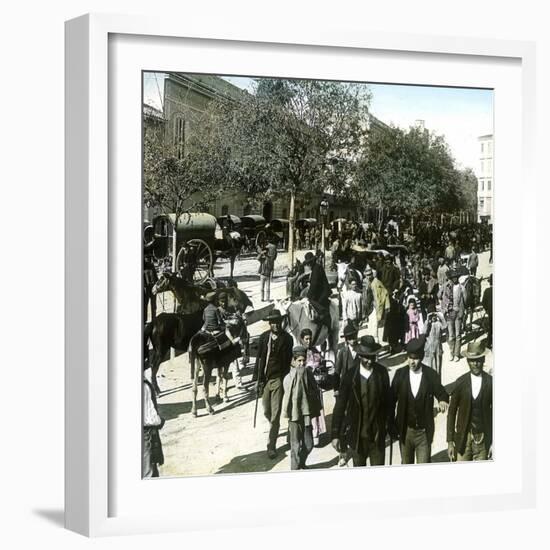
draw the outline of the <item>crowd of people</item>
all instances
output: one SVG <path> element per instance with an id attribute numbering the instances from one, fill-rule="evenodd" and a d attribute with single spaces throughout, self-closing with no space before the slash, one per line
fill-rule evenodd
<path id="1" fill-rule="evenodd" d="M 306 302 L 317 323 L 318 330 L 302 329 L 297 339 L 284 329 L 285 314 L 275 308 L 265 319 L 270 326 L 258 339 L 254 376 L 257 395 L 269 424 L 267 458 L 276 459 L 281 416 L 287 419 L 291 469 L 305 469 L 308 456 L 321 439 L 328 437 L 339 457 L 339 466 L 384 465 L 388 440 L 398 440 L 403 464 L 430 462 L 434 430 L 433 402 L 436 398 L 440 412 L 448 411 L 447 428 L 448 455 L 450 460 L 484 460 L 492 457 L 492 377 L 483 370 L 486 348 L 492 349 L 492 275 L 488 277 L 488 286 L 481 297 L 481 283 L 477 276 L 480 252 L 491 249 L 491 230 L 484 224 L 443 226 L 435 221 L 419 222 L 413 234 L 403 230 L 398 220 L 390 219 L 382 227 L 356 222 L 333 224 L 327 235 L 327 250 L 320 250 L 321 239 L 316 227 L 296 236 L 298 247 L 314 248 L 289 272 L 287 286 L 289 298 Z M 461 361 L 468 313 L 481 304 L 485 318 L 478 330 L 487 332 L 487 340 L 469 342 L 465 354 L 470 372 L 456 380 L 454 392 L 450 396 L 441 382 L 444 342 L 448 345 L 450 361 Z M 150 424 L 145 426 L 144 472 L 159 475 L 151 456 L 159 456 L 158 431 L 162 425 L 154 394 L 146 384 L 144 388 L 144 404 Z M 268 242 L 257 254 L 261 302 L 273 302 L 270 287 L 278 252 L 274 242 Z M 225 328 L 222 304 L 212 302 L 204 311 L 204 330 L 222 332 Z M 391 383 L 387 368 L 379 362 L 380 354 L 393 355 L 405 351 L 406 365 L 396 370 Z M 337 300 L 341 343 L 331 341 L 331 300 Z M 334 352 L 334 368 L 327 378 L 326 346 L 315 346 L 323 327 L 327 329 L 327 347 Z M 327 379 L 335 398 L 331 424 L 327 426 L 323 394 L 327 389 Z"/>

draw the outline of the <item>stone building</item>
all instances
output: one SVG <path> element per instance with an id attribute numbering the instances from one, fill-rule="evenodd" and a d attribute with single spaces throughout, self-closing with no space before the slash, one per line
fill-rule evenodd
<path id="1" fill-rule="evenodd" d="M 478 195 L 478 221 L 482 222 L 493 223 L 493 202 L 494 184 L 493 163 L 494 139 L 492 134 L 480 136 L 478 139 L 480 150 L 480 159 L 477 172 L 478 186 L 477 197 Z"/>
<path id="2" fill-rule="evenodd" d="M 201 116 L 209 102 L 218 96 L 237 101 L 247 92 L 216 76 L 206 75 L 193 75 L 169 72 L 164 80 L 163 109 L 162 113 L 153 107 L 144 104 L 144 134 L 152 129 L 156 131 L 163 127 L 165 140 L 176 148 L 177 154 L 182 155 L 185 149 L 185 142 L 191 134 L 195 125 L 200 124 Z M 269 221 L 276 218 L 288 219 L 289 200 L 284 199 L 268 198 L 264 201 L 252 200 L 242 192 L 231 191 L 213 202 L 206 210 L 217 217 L 226 214 L 240 216 L 251 214 L 260 214 Z M 324 194 L 329 202 L 328 220 L 341 218 L 358 219 L 362 214 L 361 206 L 349 201 L 338 200 L 329 194 Z M 296 211 L 296 219 L 305 218 L 318 218 L 322 196 L 308 196 L 297 196 Z M 151 219 L 153 212 L 145 207 L 145 218 Z M 374 117 L 370 117 L 369 124 L 383 124 Z"/>

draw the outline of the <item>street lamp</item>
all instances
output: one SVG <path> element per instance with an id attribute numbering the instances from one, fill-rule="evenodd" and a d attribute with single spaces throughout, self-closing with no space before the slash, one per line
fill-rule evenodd
<path id="1" fill-rule="evenodd" d="M 326 251 L 325 240 L 325 224 L 327 213 L 328 215 L 329 204 L 325 197 L 320 202 L 319 208 L 319 212 L 321 217 L 322 224 L 321 243 L 321 247 L 323 254 L 323 267 L 325 267 L 325 255 Z"/>

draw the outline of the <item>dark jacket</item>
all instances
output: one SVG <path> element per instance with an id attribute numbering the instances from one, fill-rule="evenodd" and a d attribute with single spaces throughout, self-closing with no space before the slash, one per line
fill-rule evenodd
<path id="1" fill-rule="evenodd" d="M 427 437 L 430 444 L 433 441 L 434 429 L 433 398 L 436 397 L 438 401 L 449 402 L 449 396 L 442 384 L 439 376 L 436 371 L 425 365 L 422 365 L 422 377 L 417 399 L 422 401 L 420 405 L 423 415 Z M 408 401 L 410 392 L 409 371 L 409 366 L 404 366 L 397 370 L 392 381 L 391 388 L 391 404 L 392 418 L 394 409 L 397 402 L 397 411 L 394 419 L 393 417 L 392 435 L 397 435 L 400 441 L 404 442 L 407 430 L 408 424 L 407 414 L 408 410 Z"/>
<path id="2" fill-rule="evenodd" d="M 380 270 L 378 277 L 390 295 L 394 290 L 398 289 L 400 284 L 401 274 L 399 268 L 395 265 L 393 263 L 388 265 L 389 264 L 384 263 Z"/>
<path id="3" fill-rule="evenodd" d="M 346 373 L 355 366 L 356 366 L 355 359 L 352 355 L 348 345 L 345 343 L 338 349 L 335 364 L 335 372 L 337 379 L 335 385 L 336 390 L 338 390 L 342 380 Z"/>
<path id="4" fill-rule="evenodd" d="M 484 308 L 489 318 L 492 318 L 492 312 L 493 306 L 492 293 L 493 295 L 492 289 L 492 285 L 484 290 L 482 301 L 483 308 Z"/>
<path id="5" fill-rule="evenodd" d="M 470 430 L 470 422 L 472 407 L 472 389 L 470 372 L 468 372 L 457 379 L 455 387 L 452 393 L 447 420 L 447 442 L 454 442 L 457 452 L 461 454 L 464 453 L 468 431 Z M 480 392 L 481 408 L 483 416 L 484 428 L 484 441 L 487 451 L 492 443 L 492 411 L 493 397 L 492 376 L 482 371 L 482 383 Z"/>
<path id="6" fill-rule="evenodd" d="M 258 346 L 258 351 L 255 366 L 255 377 L 262 383 L 264 383 L 266 379 L 266 365 L 269 337 L 272 332 L 268 330 L 260 335 Z M 277 336 L 281 339 L 280 352 L 280 359 L 283 370 L 281 374 L 282 379 L 290 370 L 290 366 L 292 359 L 293 339 L 288 333 L 283 331 Z"/>
<path id="7" fill-rule="evenodd" d="M 355 366 L 343 376 L 333 413 L 332 424 L 332 439 L 339 438 L 343 445 L 358 450 L 363 419 L 363 414 L 361 396 L 361 377 L 358 358 L 356 358 Z M 390 389 L 389 378 L 386 368 L 376 363 L 369 383 L 373 382 L 377 385 L 374 391 L 375 401 L 369 425 L 375 426 L 375 444 L 383 446 L 385 442 L 387 424 L 390 414 Z"/>

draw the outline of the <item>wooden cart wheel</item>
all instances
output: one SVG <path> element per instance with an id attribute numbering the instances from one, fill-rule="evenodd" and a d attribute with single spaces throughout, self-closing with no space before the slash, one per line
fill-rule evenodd
<path id="1" fill-rule="evenodd" d="M 193 276 L 193 281 L 198 284 L 204 283 L 208 278 L 212 276 L 213 270 L 213 254 L 211 249 L 207 243 L 201 239 L 192 239 L 187 242 L 187 244 L 190 249 L 195 261 L 195 270 Z M 185 261 L 185 253 L 183 247 L 179 252 L 176 261 L 176 270 L 180 271 Z"/>
<path id="2" fill-rule="evenodd" d="M 256 248 L 263 248 L 267 243 L 267 233 L 262 230 L 258 232 L 258 233 L 255 240 Z"/>

